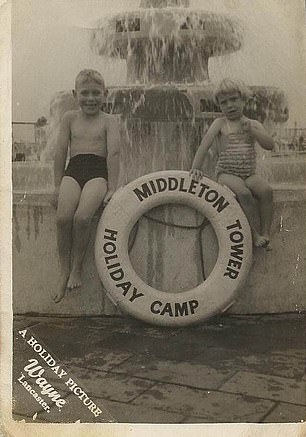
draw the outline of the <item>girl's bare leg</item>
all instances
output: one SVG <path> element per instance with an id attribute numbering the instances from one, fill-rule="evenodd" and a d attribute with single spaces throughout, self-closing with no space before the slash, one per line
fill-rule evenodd
<path id="1" fill-rule="evenodd" d="M 78 207 L 74 215 L 73 226 L 72 264 L 67 286 L 69 288 L 76 288 L 81 286 L 81 269 L 82 263 L 88 243 L 90 234 L 90 227 L 93 216 L 101 204 L 107 191 L 107 183 L 105 179 L 101 178 L 96 178 L 87 182 L 84 187 L 81 194 Z"/>
<path id="2" fill-rule="evenodd" d="M 259 233 L 256 229 L 254 221 L 254 201 L 252 193 L 246 185 L 245 181 L 241 178 L 231 174 L 223 173 L 218 176 L 218 182 L 222 185 L 224 185 L 231 189 L 235 194 L 249 222 L 253 238 L 254 245 L 258 245 L 258 241 L 260 237 Z"/>
<path id="3" fill-rule="evenodd" d="M 77 208 L 81 192 L 79 184 L 71 177 L 65 176 L 62 180 L 59 193 L 57 215 L 57 243 L 60 266 L 60 277 L 57 289 L 53 296 L 53 300 L 57 303 L 64 297 L 70 272 L 72 237 L 72 227 L 74 214 Z"/>
<path id="4" fill-rule="evenodd" d="M 264 241 L 261 245 L 265 247 L 269 246 L 270 236 L 270 232 L 272 223 L 273 215 L 273 192 L 271 188 L 267 182 L 257 175 L 253 175 L 246 179 L 246 183 L 249 188 L 252 192 L 254 196 L 258 201 L 259 207 L 259 212 L 261 227 L 261 236 Z"/>

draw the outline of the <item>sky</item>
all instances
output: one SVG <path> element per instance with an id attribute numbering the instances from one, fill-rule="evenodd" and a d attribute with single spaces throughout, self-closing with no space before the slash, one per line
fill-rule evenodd
<path id="1" fill-rule="evenodd" d="M 97 19 L 120 11 L 135 10 L 139 9 L 139 0 L 13 0 L 12 17 L 13 117 L 13 121 L 36 121 L 42 114 L 48 118 L 50 100 L 57 91 L 72 89 L 75 75 L 83 68 L 97 68 L 104 76 L 108 86 L 126 84 L 125 76 L 126 70 L 124 61 L 114 61 L 98 56 L 89 49 L 89 30 Z M 190 0 L 190 7 L 229 14 L 239 18 L 244 28 L 244 44 L 241 50 L 233 54 L 211 59 L 209 65 L 210 78 L 213 83 L 226 76 L 238 77 L 250 85 L 277 85 L 286 92 L 289 100 L 290 120 L 291 126 L 296 121 L 298 125 L 306 127 L 305 115 L 306 109 L 305 52 L 305 31 L 304 0 L 298 0 L 241 0 Z"/>

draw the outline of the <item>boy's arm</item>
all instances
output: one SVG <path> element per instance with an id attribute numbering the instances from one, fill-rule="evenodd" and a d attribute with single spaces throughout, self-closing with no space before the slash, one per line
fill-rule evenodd
<path id="1" fill-rule="evenodd" d="M 223 122 L 222 119 L 215 119 L 204 136 L 194 158 L 192 165 L 192 169 L 191 171 L 200 169 L 203 163 L 204 158 L 207 153 L 213 142 L 213 141 L 220 131 Z"/>
<path id="2" fill-rule="evenodd" d="M 110 115 L 108 120 L 107 127 L 107 157 L 108 179 L 108 190 L 103 203 L 107 203 L 110 199 L 112 195 L 116 190 L 118 181 L 120 161 L 119 162 L 120 150 L 120 141 L 121 143 L 120 127 L 118 117 L 114 115 Z"/>
<path id="3" fill-rule="evenodd" d="M 275 148 L 275 144 L 273 138 L 266 131 L 262 124 L 256 120 L 248 120 L 249 122 L 249 127 L 250 133 L 254 139 L 258 142 L 261 147 L 267 150 L 272 150 Z"/>
<path id="4" fill-rule="evenodd" d="M 62 119 L 56 145 L 55 157 L 54 162 L 54 174 L 55 190 L 58 191 L 64 174 L 65 166 L 67 155 L 68 146 L 70 139 L 70 133 L 71 113 L 65 113 Z"/>

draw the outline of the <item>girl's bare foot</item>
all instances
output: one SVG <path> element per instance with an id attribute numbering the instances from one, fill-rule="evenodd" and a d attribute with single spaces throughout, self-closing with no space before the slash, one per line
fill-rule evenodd
<path id="1" fill-rule="evenodd" d="M 266 249 L 267 251 L 271 251 L 272 249 L 272 247 L 270 243 L 270 239 L 269 235 L 263 235 L 264 240 L 265 238 L 265 243 L 262 247 Z"/>
<path id="2" fill-rule="evenodd" d="M 254 246 L 257 247 L 261 247 L 262 242 L 262 238 L 259 234 L 255 233 L 252 233 L 253 241 Z"/>
<path id="3" fill-rule="evenodd" d="M 67 287 L 71 289 L 77 288 L 81 286 L 81 272 L 78 270 L 72 270 L 69 277 Z"/>
<path id="4" fill-rule="evenodd" d="M 260 247 L 264 248 L 268 250 L 272 250 L 270 244 L 270 240 L 268 236 L 256 235 L 254 237 L 254 243 L 255 247 Z"/>
<path id="5" fill-rule="evenodd" d="M 65 296 L 67 285 L 68 278 L 69 276 L 69 272 L 62 272 L 58 283 L 58 288 L 57 290 L 52 297 L 55 303 L 59 303 L 63 298 Z"/>

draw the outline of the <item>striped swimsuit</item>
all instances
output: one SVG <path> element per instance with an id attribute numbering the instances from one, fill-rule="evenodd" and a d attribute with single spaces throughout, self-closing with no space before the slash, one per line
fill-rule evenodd
<path id="1" fill-rule="evenodd" d="M 256 166 L 256 154 L 254 142 L 248 133 L 242 132 L 230 132 L 229 127 L 227 122 L 227 128 L 228 132 L 227 137 L 227 143 L 223 150 L 219 151 L 219 158 L 216 167 L 216 175 L 217 177 L 222 173 L 232 174 L 241 178 L 245 179 L 255 174 Z"/>

